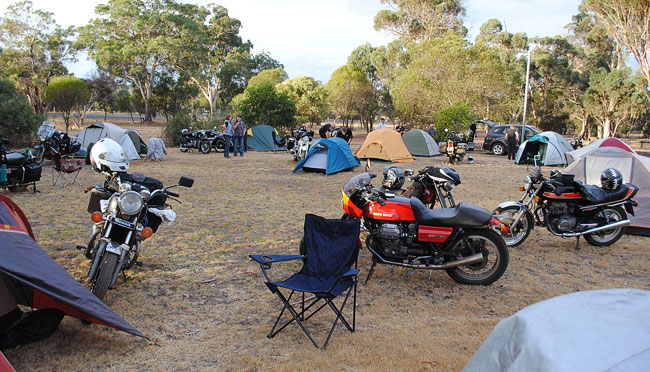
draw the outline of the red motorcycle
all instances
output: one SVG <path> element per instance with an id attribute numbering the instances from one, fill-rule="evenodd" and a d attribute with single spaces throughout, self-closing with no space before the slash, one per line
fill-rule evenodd
<path id="1" fill-rule="evenodd" d="M 497 231 L 509 229 L 493 217 L 491 212 L 481 207 L 466 203 L 460 203 L 453 208 L 429 209 L 418 198 L 405 198 L 374 187 L 370 184 L 374 174 L 364 173 L 354 177 L 343 186 L 342 193 L 343 219 L 357 218 L 362 220 L 364 227 L 369 233 L 365 244 L 374 257 L 366 282 L 370 279 L 377 264 L 386 264 L 417 269 L 444 269 L 451 278 L 460 284 L 488 285 L 499 279 L 508 267 L 509 255 L 507 246 Z"/>

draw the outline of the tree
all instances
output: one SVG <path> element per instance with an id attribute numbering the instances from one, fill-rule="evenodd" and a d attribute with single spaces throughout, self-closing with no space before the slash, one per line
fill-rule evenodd
<path id="1" fill-rule="evenodd" d="M 45 119 L 45 115 L 35 113 L 33 109 L 25 96 L 16 91 L 14 83 L 8 80 L 0 80 L 0 137 L 9 139 L 14 146 L 27 145 L 31 145 L 34 136 L 41 122 Z"/>
<path id="2" fill-rule="evenodd" d="M 5 17 L 0 18 L 0 75 L 15 82 L 17 91 L 25 95 L 37 113 L 44 113 L 46 109 L 45 90 L 53 76 L 64 75 L 68 72 L 62 63 L 74 60 L 75 48 L 72 47 L 73 27 L 65 29 L 56 24 L 52 13 L 33 9 L 32 1 L 24 0 L 8 6 Z"/>
<path id="3" fill-rule="evenodd" d="M 436 115 L 435 124 L 437 133 L 439 138 L 444 138 L 445 129 L 449 129 L 451 131 L 457 131 L 467 129 L 472 121 L 476 119 L 474 115 L 471 114 L 471 107 L 463 101 L 457 101 L 452 104 L 440 110 Z"/>
<path id="4" fill-rule="evenodd" d="M 283 69 L 283 65 L 269 56 L 266 52 L 262 51 L 261 53 L 254 55 L 247 53 L 236 53 L 229 55 L 224 66 L 219 73 L 221 84 L 221 90 L 219 94 L 219 98 L 221 105 L 225 105 L 233 99 L 238 94 L 242 93 L 248 85 L 251 78 L 255 76 L 264 70 Z"/>
<path id="5" fill-rule="evenodd" d="M 168 73 L 164 73 L 157 79 L 153 89 L 154 97 L 153 101 L 156 111 L 164 114 L 168 122 L 170 117 L 174 117 L 182 110 L 185 105 L 189 103 L 190 99 L 198 94 L 198 88 L 190 83 L 186 76 L 178 76 Z"/>
<path id="6" fill-rule="evenodd" d="M 647 84 L 650 84 L 650 65 L 649 61 L 650 51 L 650 2 L 647 0 L 584 0 L 583 4 L 590 10 L 594 11 L 599 19 L 601 19 L 607 27 L 611 36 L 620 44 L 624 46 L 633 56 L 637 62 L 642 73 L 646 80 Z M 645 93 L 650 99 L 650 93 Z"/>
<path id="7" fill-rule="evenodd" d="M 387 30 L 407 42 L 417 42 L 442 37 L 448 30 L 453 30 L 464 36 L 467 31 L 461 22 L 465 14 L 465 9 L 462 4 L 462 0 L 381 0 L 381 3 L 390 5 L 392 9 L 380 10 L 374 18 L 374 30 Z"/>
<path id="8" fill-rule="evenodd" d="M 89 24 L 81 29 L 81 38 L 79 44 L 89 49 L 90 55 L 100 68 L 107 69 L 115 76 L 132 84 L 141 95 L 144 105 L 145 121 L 152 121 L 151 103 L 154 83 L 164 67 L 185 48 L 191 48 L 182 37 L 188 27 L 192 26 L 192 19 L 197 13 L 197 6 L 189 4 L 179 4 L 171 0 L 109 0 L 107 5 L 99 5 L 94 9 L 99 18 L 90 20 Z"/>
<path id="9" fill-rule="evenodd" d="M 276 69 L 265 70 L 261 71 L 256 75 L 250 78 L 248 82 L 248 88 L 253 88 L 266 83 L 272 84 L 274 86 L 283 82 L 288 79 L 288 74 L 281 68 L 274 68 Z"/>
<path id="10" fill-rule="evenodd" d="M 65 125 L 67 134 L 69 127 L 69 122 L 72 111 L 85 104 L 89 101 L 91 95 L 84 81 L 73 76 L 54 77 L 46 89 L 46 101 L 54 107 L 56 111 L 61 112 Z"/>
<path id="11" fill-rule="evenodd" d="M 609 137 L 612 133 L 612 124 L 617 120 L 625 120 L 627 111 L 635 105 L 633 99 L 636 88 L 630 78 L 631 74 L 629 69 L 619 69 L 609 72 L 603 68 L 599 68 L 591 73 L 589 84 L 585 97 L 585 105 L 588 111 L 599 123 L 599 138 Z"/>
<path id="12" fill-rule="evenodd" d="M 278 92 L 272 84 L 267 82 L 251 88 L 246 89 L 240 102 L 234 106 L 235 111 L 240 113 L 244 121 L 252 125 L 259 124 L 267 124 L 277 129 L 294 127 L 294 117 L 296 113 L 296 106 L 287 94 Z"/>
<path id="13" fill-rule="evenodd" d="M 96 97 L 95 102 L 95 106 L 104 112 L 104 120 L 107 121 L 107 113 L 115 110 L 117 103 L 117 95 L 116 97 L 117 84 L 108 71 L 102 70 L 97 70 L 92 74 L 90 78 L 85 81 L 90 90 Z"/>
<path id="14" fill-rule="evenodd" d="M 325 87 L 329 93 L 329 103 L 332 110 L 346 125 L 350 122 L 354 115 L 359 113 L 361 108 L 371 97 L 372 87 L 370 82 L 359 68 L 347 64 L 337 69 L 332 75 Z"/>
<path id="15" fill-rule="evenodd" d="M 327 90 L 313 78 L 305 76 L 300 76 L 280 83 L 276 86 L 278 91 L 286 94 L 295 102 L 297 113 L 301 118 L 305 118 L 310 124 L 315 125 L 320 123 L 322 119 L 326 118 L 329 111 L 329 107 L 327 101 Z M 254 81 L 251 78 L 251 83 Z"/>
<path id="16" fill-rule="evenodd" d="M 371 84 L 371 89 L 367 101 L 360 103 L 359 112 L 361 119 L 361 123 L 369 130 L 382 105 L 381 99 L 386 97 L 382 92 L 384 86 L 378 74 L 378 70 L 373 61 L 373 57 L 375 50 L 368 42 L 354 50 L 348 58 L 348 63 L 362 71 Z"/>

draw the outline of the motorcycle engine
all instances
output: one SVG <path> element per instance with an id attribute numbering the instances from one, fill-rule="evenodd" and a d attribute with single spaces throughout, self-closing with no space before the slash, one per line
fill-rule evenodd
<path id="1" fill-rule="evenodd" d="M 411 255 L 419 256 L 425 254 L 424 249 L 420 247 L 415 247 L 410 243 L 417 238 L 417 228 L 413 223 L 406 227 L 395 224 L 382 224 L 377 231 L 378 238 L 383 255 L 390 257 L 398 257 L 402 258 Z"/>
<path id="2" fill-rule="evenodd" d="M 575 228 L 577 221 L 574 213 L 575 211 L 575 206 L 564 202 L 552 202 L 548 208 L 547 217 L 550 225 L 555 230 L 559 232 L 568 232 Z"/>

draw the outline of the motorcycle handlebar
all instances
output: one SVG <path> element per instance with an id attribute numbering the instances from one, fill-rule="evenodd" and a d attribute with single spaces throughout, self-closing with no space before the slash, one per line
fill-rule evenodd
<path id="1" fill-rule="evenodd" d="M 165 192 L 170 196 L 178 198 L 180 195 L 177 193 L 176 193 L 170 191 Z"/>

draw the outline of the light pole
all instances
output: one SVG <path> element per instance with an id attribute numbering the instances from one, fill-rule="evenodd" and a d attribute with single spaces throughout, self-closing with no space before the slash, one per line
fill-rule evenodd
<path id="1" fill-rule="evenodd" d="M 531 50 L 532 52 L 533 47 L 531 46 L 528 51 L 527 56 L 526 82 L 525 85 L 525 95 L 524 100 L 523 117 L 522 126 L 520 140 L 520 144 L 523 143 L 524 139 L 525 128 L 526 122 L 527 104 L 529 85 L 529 77 Z"/>

